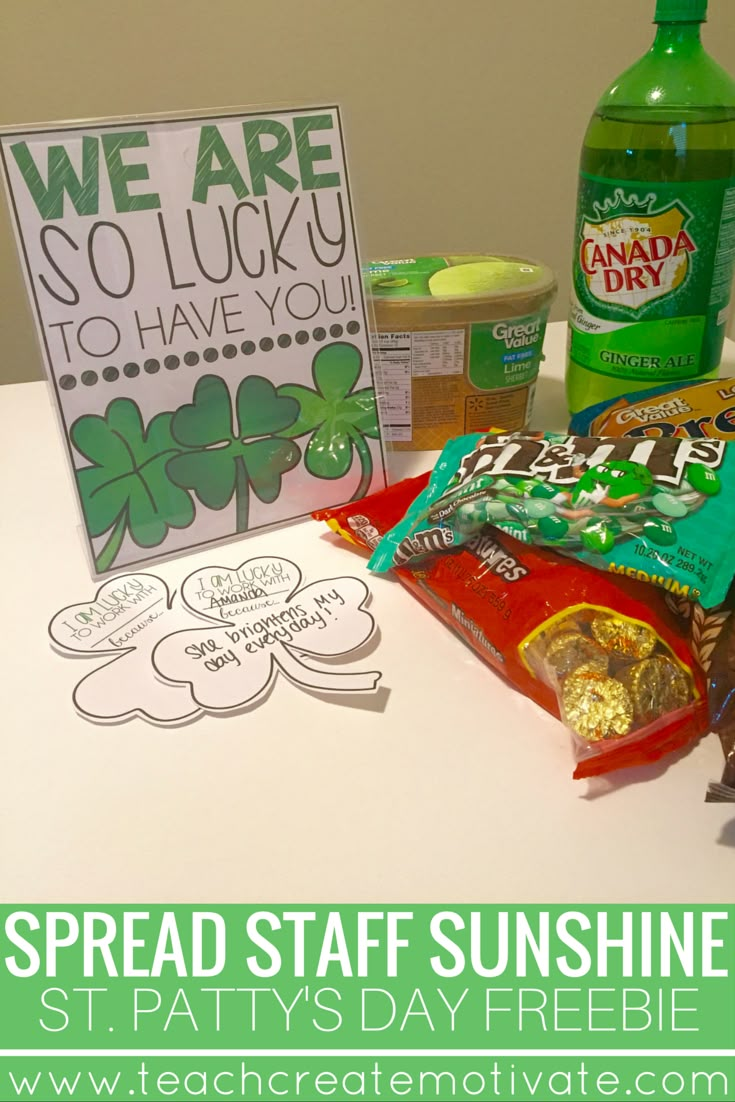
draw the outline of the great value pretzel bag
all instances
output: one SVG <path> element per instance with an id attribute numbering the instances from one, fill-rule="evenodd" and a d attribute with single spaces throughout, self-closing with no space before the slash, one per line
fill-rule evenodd
<path id="1" fill-rule="evenodd" d="M 574 777 L 581 778 L 651 762 L 697 738 L 708 729 L 704 678 L 688 645 L 685 626 L 667 605 L 665 594 L 637 581 L 597 571 L 541 547 L 529 546 L 496 529 L 485 529 L 467 537 L 458 548 L 426 554 L 409 565 L 392 566 L 393 572 L 410 592 L 457 634 L 503 679 L 555 716 L 562 718 L 572 732 L 577 760 Z M 429 475 L 401 482 L 358 502 L 313 514 L 350 542 L 380 554 L 386 535 L 416 499 L 427 491 Z"/>
<path id="2" fill-rule="evenodd" d="M 660 386 L 610 399 L 581 411 L 574 415 L 570 424 L 570 433 L 584 435 L 642 438 L 673 437 L 735 439 L 735 378 L 721 378 L 716 380 L 696 381 Z"/>

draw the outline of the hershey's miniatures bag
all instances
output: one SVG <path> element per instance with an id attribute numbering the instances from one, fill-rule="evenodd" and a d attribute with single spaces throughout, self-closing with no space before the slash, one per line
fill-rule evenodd
<path id="1" fill-rule="evenodd" d="M 492 528 L 468 536 L 456 550 L 431 553 L 393 570 L 404 586 L 473 648 L 484 661 L 514 687 L 565 722 L 573 734 L 577 763 L 574 776 L 580 778 L 654 761 L 703 734 L 708 727 L 705 681 L 688 645 L 686 627 L 666 603 L 665 594 L 633 580 L 598 571 L 540 547 L 528 546 Z M 314 514 L 350 542 L 381 552 L 385 536 L 427 486 L 428 475 L 399 483 L 360 501 Z"/>

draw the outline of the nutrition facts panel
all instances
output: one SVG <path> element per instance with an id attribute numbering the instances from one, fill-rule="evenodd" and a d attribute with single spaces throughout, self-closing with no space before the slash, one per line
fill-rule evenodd
<path id="1" fill-rule="evenodd" d="M 464 329 L 428 331 L 412 333 L 412 348 L 411 361 L 412 375 L 417 376 L 462 374 L 464 366 Z"/>
<path id="2" fill-rule="evenodd" d="M 413 419 L 412 404 L 412 378 L 423 378 L 433 376 L 461 375 L 464 369 L 465 333 L 463 329 L 415 332 L 383 332 L 372 335 L 373 353 L 380 370 L 384 395 L 383 405 L 383 430 L 386 441 L 410 442 L 412 438 Z"/>
<path id="3" fill-rule="evenodd" d="M 372 349 L 383 394 L 381 406 L 383 435 L 386 441 L 401 442 L 410 442 L 412 437 L 412 403 L 411 398 L 412 352 L 411 333 L 388 332 L 372 334 Z"/>

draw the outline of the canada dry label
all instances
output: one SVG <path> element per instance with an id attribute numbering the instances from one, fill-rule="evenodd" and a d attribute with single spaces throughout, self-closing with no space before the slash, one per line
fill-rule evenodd
<path id="1" fill-rule="evenodd" d="M 735 178 L 667 185 L 605 179 L 582 173 L 575 242 L 571 359 L 588 370 L 617 378 L 674 380 L 704 375 L 717 366 L 721 352 L 735 258 Z"/>

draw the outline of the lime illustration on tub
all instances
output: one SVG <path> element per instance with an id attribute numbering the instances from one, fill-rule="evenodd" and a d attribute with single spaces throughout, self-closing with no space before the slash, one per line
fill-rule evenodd
<path id="1" fill-rule="evenodd" d="M 213 117 L 68 125 L 0 135 L 0 150 L 16 237 L 43 355 L 72 470 L 93 573 L 99 576 L 307 515 L 313 510 L 358 498 L 385 485 L 385 467 L 355 230 L 339 109 L 327 107 Z"/>

